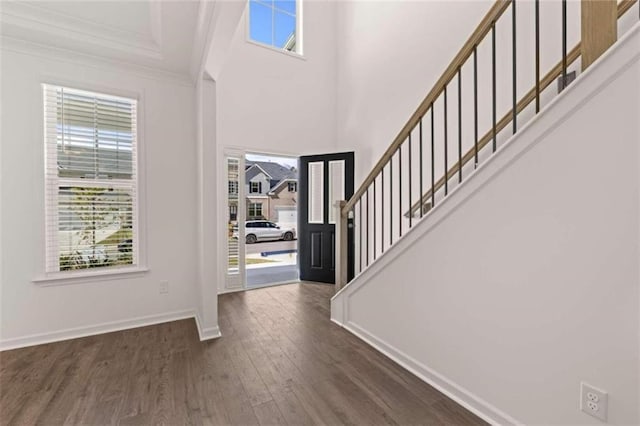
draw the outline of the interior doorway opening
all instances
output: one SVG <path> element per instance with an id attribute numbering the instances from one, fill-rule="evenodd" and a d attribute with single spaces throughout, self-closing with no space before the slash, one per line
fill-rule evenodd
<path id="1" fill-rule="evenodd" d="M 298 242 L 298 158 L 258 153 L 245 153 L 226 158 L 229 195 L 227 202 L 228 250 L 227 289 L 248 289 L 299 281 Z"/>

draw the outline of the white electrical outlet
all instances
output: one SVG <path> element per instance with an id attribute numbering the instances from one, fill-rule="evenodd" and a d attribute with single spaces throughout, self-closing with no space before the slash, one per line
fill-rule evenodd
<path id="1" fill-rule="evenodd" d="M 608 393 L 592 386 L 584 382 L 581 382 L 580 399 L 580 410 L 605 422 L 607 420 L 608 402 Z"/>
<path id="2" fill-rule="evenodd" d="M 165 294 L 169 293 L 169 282 L 167 281 L 161 281 L 159 287 L 159 293 L 161 294 Z"/>

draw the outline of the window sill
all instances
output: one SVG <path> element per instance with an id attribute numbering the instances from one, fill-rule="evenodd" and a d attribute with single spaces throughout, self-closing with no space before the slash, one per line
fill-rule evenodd
<path id="1" fill-rule="evenodd" d="M 42 286 L 50 286 L 67 285 L 91 282 L 122 279 L 123 278 L 142 276 L 150 270 L 145 267 L 138 266 L 138 267 L 111 269 L 103 271 L 79 272 L 75 273 L 67 272 L 63 272 L 51 273 L 44 276 L 33 279 L 32 282 Z"/>
<path id="2" fill-rule="evenodd" d="M 305 56 L 296 52 L 292 52 L 284 49 L 279 49 L 269 45 L 254 41 L 247 37 L 246 39 L 247 43 L 275 52 L 294 58 L 305 61 L 307 60 Z"/>

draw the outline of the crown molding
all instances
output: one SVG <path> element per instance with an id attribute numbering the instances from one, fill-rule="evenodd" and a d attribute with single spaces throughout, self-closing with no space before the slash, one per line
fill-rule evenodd
<path id="1" fill-rule="evenodd" d="M 163 59 L 160 42 L 161 6 L 160 2 L 152 2 L 151 17 L 152 34 L 145 34 L 127 30 L 117 27 L 75 17 L 47 9 L 48 8 L 25 2 L 3 2 L 0 12 L 0 19 L 5 28 L 2 33 L 6 33 L 6 27 L 13 27 L 23 31 L 42 33 L 50 37 L 60 37 L 82 46 L 89 44 L 100 48 L 113 50 L 124 53 L 159 60 Z"/>
<path id="2" fill-rule="evenodd" d="M 157 68 L 140 65 L 129 62 L 106 58 L 79 52 L 72 50 L 46 45 L 2 35 L 0 38 L 0 51 L 8 51 L 42 58 L 54 61 L 64 62 L 94 68 L 115 72 L 121 72 L 125 71 L 143 78 L 147 78 L 169 82 L 185 86 L 194 87 L 194 83 L 188 74 L 174 73 Z"/>

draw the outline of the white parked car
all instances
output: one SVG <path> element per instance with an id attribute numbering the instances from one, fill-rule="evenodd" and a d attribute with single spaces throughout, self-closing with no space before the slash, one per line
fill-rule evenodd
<path id="1" fill-rule="evenodd" d="M 264 220 L 245 221 L 245 240 L 247 244 L 252 244 L 261 241 L 268 241 L 279 240 L 290 241 L 296 238 L 296 233 L 294 228 L 282 228 L 278 225 L 272 222 Z M 237 226 L 234 226 L 233 231 L 233 237 L 238 239 L 238 231 Z"/>

